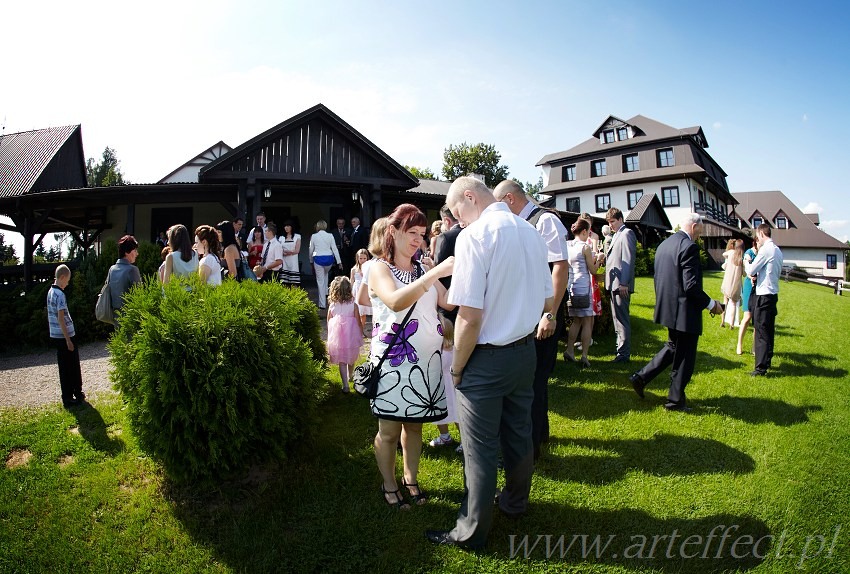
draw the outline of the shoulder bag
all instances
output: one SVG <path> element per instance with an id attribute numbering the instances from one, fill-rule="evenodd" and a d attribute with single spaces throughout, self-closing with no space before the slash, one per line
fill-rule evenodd
<path id="1" fill-rule="evenodd" d="M 366 398 L 371 399 L 376 399 L 381 372 L 381 367 L 400 334 L 409 320 L 417 303 L 414 303 L 403 319 L 398 330 L 394 335 L 377 364 L 373 364 L 370 360 L 356 367 L 352 376 L 352 381 L 355 391 Z"/>

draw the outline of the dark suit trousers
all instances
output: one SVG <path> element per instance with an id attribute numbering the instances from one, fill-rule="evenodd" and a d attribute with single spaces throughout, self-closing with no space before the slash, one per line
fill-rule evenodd
<path id="1" fill-rule="evenodd" d="M 539 455 L 541 443 L 549 441 L 548 401 L 548 381 L 556 363 L 558 343 L 559 338 L 557 334 L 558 329 L 556 327 L 556 334 L 545 339 L 539 340 L 535 339 L 536 355 L 536 365 L 533 382 L 533 388 L 534 396 L 531 409 L 532 431 L 532 440 L 535 460 Z"/>
<path id="2" fill-rule="evenodd" d="M 671 383 L 668 394 L 668 403 L 684 405 L 686 401 L 685 388 L 691 378 L 694 371 L 698 341 L 699 335 L 668 329 L 668 341 L 646 366 L 637 372 L 647 383 L 651 381 L 672 364 L 671 377 Z"/>
<path id="3" fill-rule="evenodd" d="M 74 350 L 70 352 L 67 348 L 67 344 L 64 338 L 50 338 L 51 345 L 55 347 L 57 351 L 57 359 L 62 400 L 64 404 L 72 401 L 82 390 L 82 382 L 79 352 L 76 337 L 72 335 L 71 340 L 74 346 Z"/>
<path id="4" fill-rule="evenodd" d="M 757 295 L 753 294 L 756 300 L 753 316 L 755 365 L 757 371 L 765 372 L 770 368 L 774 351 L 775 320 L 777 313 L 778 295 Z"/>

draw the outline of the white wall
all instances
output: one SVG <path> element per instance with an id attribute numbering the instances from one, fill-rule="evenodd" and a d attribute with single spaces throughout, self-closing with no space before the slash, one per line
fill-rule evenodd
<path id="1" fill-rule="evenodd" d="M 832 277 L 844 278 L 845 268 L 843 251 L 839 250 L 816 248 L 782 247 L 782 245 L 778 245 L 783 255 L 784 265 L 788 266 L 795 265 L 799 268 L 811 274 Z M 835 254 L 837 259 L 837 269 L 826 269 L 826 254 Z"/>
<path id="2" fill-rule="evenodd" d="M 678 186 L 680 207 L 664 208 L 672 223 L 681 219 L 682 215 L 691 211 L 692 202 L 690 196 L 689 180 L 669 180 L 662 182 L 645 182 L 638 184 L 617 185 L 593 190 L 587 190 L 577 193 L 573 192 L 556 195 L 556 209 L 566 211 L 567 197 L 579 196 L 581 200 L 581 212 L 587 212 L 593 215 L 597 215 L 595 200 L 596 195 L 608 193 L 611 197 L 611 206 L 618 208 L 627 216 L 629 212 L 628 205 L 628 191 L 642 190 L 644 195 L 655 194 L 662 200 L 661 188 Z M 675 217 L 670 214 L 678 214 L 682 214 Z"/>

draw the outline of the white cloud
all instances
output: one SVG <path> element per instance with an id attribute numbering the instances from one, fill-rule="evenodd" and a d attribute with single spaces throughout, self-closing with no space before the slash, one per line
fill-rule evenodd
<path id="1" fill-rule="evenodd" d="M 803 122 L 807 122 L 808 121 L 808 117 L 807 113 L 804 113 L 802 116 L 802 120 Z"/>
<path id="2" fill-rule="evenodd" d="M 718 130 L 720 130 L 723 126 L 723 124 L 721 122 L 717 121 L 712 124 L 713 129 Z"/>
<path id="3" fill-rule="evenodd" d="M 843 242 L 850 240 L 850 220 L 826 220 L 820 222 L 820 228 L 825 232 Z"/>
<path id="4" fill-rule="evenodd" d="M 820 214 L 825 210 L 816 202 L 809 202 L 802 210 L 802 212 L 807 214 L 816 213 Z"/>

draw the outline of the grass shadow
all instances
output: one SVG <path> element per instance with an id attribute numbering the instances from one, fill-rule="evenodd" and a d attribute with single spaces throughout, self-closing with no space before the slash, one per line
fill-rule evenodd
<path id="1" fill-rule="evenodd" d="M 821 411 L 822 407 L 818 405 L 800 406 L 791 405 L 782 401 L 760 398 L 723 395 L 719 397 L 696 401 L 700 408 L 695 410 L 694 414 L 711 414 L 705 410 L 718 411 L 723 414 L 750 424 L 771 423 L 778 426 L 788 426 L 809 422 L 808 413 Z"/>
<path id="2" fill-rule="evenodd" d="M 126 449 L 124 442 L 119 438 L 109 436 L 106 424 L 99 411 L 88 402 L 83 402 L 82 404 L 70 409 L 77 422 L 77 427 L 81 436 L 90 444 L 93 449 L 114 456 Z"/>
<path id="3" fill-rule="evenodd" d="M 816 377 L 838 379 L 843 382 L 848 378 L 848 369 L 825 367 L 823 363 L 835 363 L 838 359 L 834 356 L 830 356 L 818 353 L 780 352 L 775 354 L 774 361 L 781 358 L 781 365 L 775 371 L 783 376 L 796 377 Z"/>
<path id="4" fill-rule="evenodd" d="M 666 434 L 658 434 L 649 439 L 615 440 L 585 439 L 552 439 L 548 453 L 542 460 L 536 472 L 554 479 L 589 484 L 606 484 L 620 480 L 634 469 L 656 476 L 681 476 L 717 473 L 748 474 L 755 470 L 755 461 L 748 455 L 717 440 Z M 565 449 L 570 453 L 565 455 L 554 451 L 552 446 L 560 451 Z"/>

